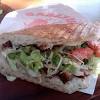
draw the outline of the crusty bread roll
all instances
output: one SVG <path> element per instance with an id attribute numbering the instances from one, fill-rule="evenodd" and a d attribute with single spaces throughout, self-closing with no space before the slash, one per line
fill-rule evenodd
<path id="1" fill-rule="evenodd" d="M 16 31 L 17 32 L 4 33 L 0 35 L 0 73 L 4 75 L 5 76 L 14 76 L 18 78 L 32 82 L 47 87 L 64 92 L 65 93 L 72 93 L 79 90 L 81 88 L 86 88 L 88 85 L 87 77 L 86 77 L 83 79 L 78 78 L 76 77 L 74 78 L 70 81 L 65 84 L 63 84 L 63 83 L 59 78 L 55 77 L 51 78 L 51 79 L 44 76 L 46 75 L 44 75 L 37 77 L 33 77 L 28 74 L 27 73 L 26 71 L 21 69 L 21 67 L 16 71 L 12 70 L 10 66 L 8 64 L 6 60 L 2 55 L 1 53 L 2 51 L 1 46 L 2 48 L 2 44 L 9 40 L 16 45 L 20 45 L 18 44 L 24 45 L 35 44 L 40 45 L 44 45 L 45 43 L 46 47 L 44 48 L 51 48 L 56 45 L 60 45 L 73 46 L 79 45 L 84 42 L 90 40 L 96 39 L 97 37 L 98 29 L 95 24 L 89 23 L 82 23 L 80 24 L 76 23 L 74 24 L 62 24 L 48 25 L 36 26 L 22 30 Z"/>

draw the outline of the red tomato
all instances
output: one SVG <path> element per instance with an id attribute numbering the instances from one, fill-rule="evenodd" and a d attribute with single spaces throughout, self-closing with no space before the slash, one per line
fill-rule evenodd
<path id="1" fill-rule="evenodd" d="M 89 59 L 93 54 L 94 53 L 92 49 L 88 47 L 84 48 L 78 48 L 74 50 L 70 53 L 71 55 L 71 57 L 76 57 L 82 60 L 85 59 Z"/>
<path id="2" fill-rule="evenodd" d="M 95 55 L 96 57 L 100 57 L 100 49 L 99 49 L 95 51 Z"/>
<path id="3" fill-rule="evenodd" d="M 100 43 L 97 41 L 90 41 L 89 43 L 88 41 L 88 46 L 92 49 L 93 49 L 94 52 L 96 57 L 100 57 Z"/>

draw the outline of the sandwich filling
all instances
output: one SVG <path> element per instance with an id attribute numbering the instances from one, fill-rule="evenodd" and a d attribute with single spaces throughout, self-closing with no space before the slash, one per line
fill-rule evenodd
<path id="1" fill-rule="evenodd" d="M 100 56 L 97 56 L 95 51 L 92 44 L 91 46 L 89 42 L 82 43 L 84 44 L 77 46 L 55 46 L 51 49 L 44 50 L 37 46 L 33 44 L 28 45 L 24 46 L 22 45 L 14 46 L 11 41 L 8 41 L 2 45 L 3 52 L 2 53 L 6 59 L 9 65 L 12 69 L 12 70 L 17 71 L 19 67 L 21 67 L 26 70 L 28 74 L 34 77 L 41 76 L 42 74 L 46 76 L 44 77 L 54 77 L 56 76 L 60 78 L 63 83 L 65 83 L 70 80 L 74 77 L 84 78 L 85 77 L 89 75 L 96 70 L 96 66 L 100 60 Z"/>

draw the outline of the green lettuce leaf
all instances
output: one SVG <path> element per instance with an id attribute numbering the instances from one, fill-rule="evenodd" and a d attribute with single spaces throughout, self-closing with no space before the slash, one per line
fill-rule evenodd
<path id="1" fill-rule="evenodd" d="M 20 60 L 22 64 L 27 65 L 29 60 L 28 61 L 28 56 L 22 51 L 21 51 L 19 60 Z"/>
<path id="2" fill-rule="evenodd" d="M 56 65 L 56 67 L 59 63 L 61 58 L 60 59 L 60 54 L 59 54 L 55 52 L 54 51 L 51 61 L 52 59 L 52 64 Z"/>
<path id="3" fill-rule="evenodd" d="M 63 71 L 67 71 L 71 73 L 74 73 L 76 71 L 76 67 L 74 65 L 70 64 L 62 64 L 62 69 Z"/>
<path id="4" fill-rule="evenodd" d="M 30 55 L 27 55 L 26 52 L 29 53 L 28 51 L 24 51 L 22 50 L 23 49 L 19 50 L 19 52 L 17 51 L 10 53 L 6 56 L 8 56 L 8 60 L 11 67 L 14 69 L 16 68 L 16 62 L 17 60 L 21 62 L 24 66 L 33 70 L 33 71 L 37 71 L 43 67 L 43 63 L 42 62 L 44 59 L 45 58 L 41 55 L 39 50 L 36 50 L 36 49 L 31 52 Z M 27 46 L 27 50 L 29 49 Z"/>
<path id="5" fill-rule="evenodd" d="M 32 68 L 35 72 L 39 72 L 37 71 L 41 69 L 42 67 L 43 69 L 43 63 L 41 62 L 34 62 L 33 64 L 33 68 Z"/>
<path id="6" fill-rule="evenodd" d="M 89 68 L 90 69 L 95 71 L 98 63 L 100 63 L 100 58 L 98 57 L 93 56 L 93 58 L 92 56 L 90 60 L 89 58 L 88 64 L 87 64 Z"/>
<path id="7" fill-rule="evenodd" d="M 7 59 L 7 60 L 9 64 L 12 69 L 12 70 L 17 71 L 16 62 L 15 60 L 11 59 L 10 60 L 8 56 Z"/>
<path id="8" fill-rule="evenodd" d="M 35 50 L 33 51 L 32 51 L 30 56 L 33 61 L 34 59 L 34 62 L 37 62 L 45 60 L 45 58 L 41 55 L 39 50 Z"/>
<path id="9" fill-rule="evenodd" d="M 6 56 L 10 57 L 8 58 L 14 60 L 17 58 L 19 58 L 20 54 L 20 52 L 16 51 L 18 52 L 15 51 L 15 52 L 10 53 Z"/>

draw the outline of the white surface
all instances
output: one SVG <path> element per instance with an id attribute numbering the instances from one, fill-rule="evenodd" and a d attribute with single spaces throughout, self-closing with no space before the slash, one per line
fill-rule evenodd
<path id="1" fill-rule="evenodd" d="M 28 8 L 20 10 L 14 11 L 10 13 L 7 14 L 3 20 L 0 25 L 0 34 L 4 32 L 14 31 L 17 30 L 21 29 L 40 24 L 53 24 L 57 23 L 61 24 L 64 23 L 68 23 L 69 21 L 73 22 L 73 19 L 76 23 L 77 22 L 81 21 L 79 20 L 84 21 L 83 17 L 79 14 L 71 9 L 71 8 L 61 5 L 58 5 L 54 6 L 45 6 L 37 8 Z M 89 94 L 93 94 L 94 92 L 97 79 L 97 76 L 93 77 L 95 76 L 90 76 L 92 77 L 89 77 L 90 84 L 88 88 L 86 89 L 81 90 L 81 92 L 83 92 Z M 37 16 L 38 13 L 42 12 L 43 12 L 43 15 L 39 14 L 41 15 Z M 53 17 L 51 16 L 52 14 L 53 12 Z M 43 20 L 41 21 L 40 19 L 42 18 Z M 60 13 L 60 17 L 58 16 Z M 25 15 L 29 14 L 28 15 L 28 16 Z M 39 19 L 39 21 L 36 20 Z M 47 21 L 47 23 L 44 22 Z M 66 18 L 67 16 L 67 20 Z"/>

